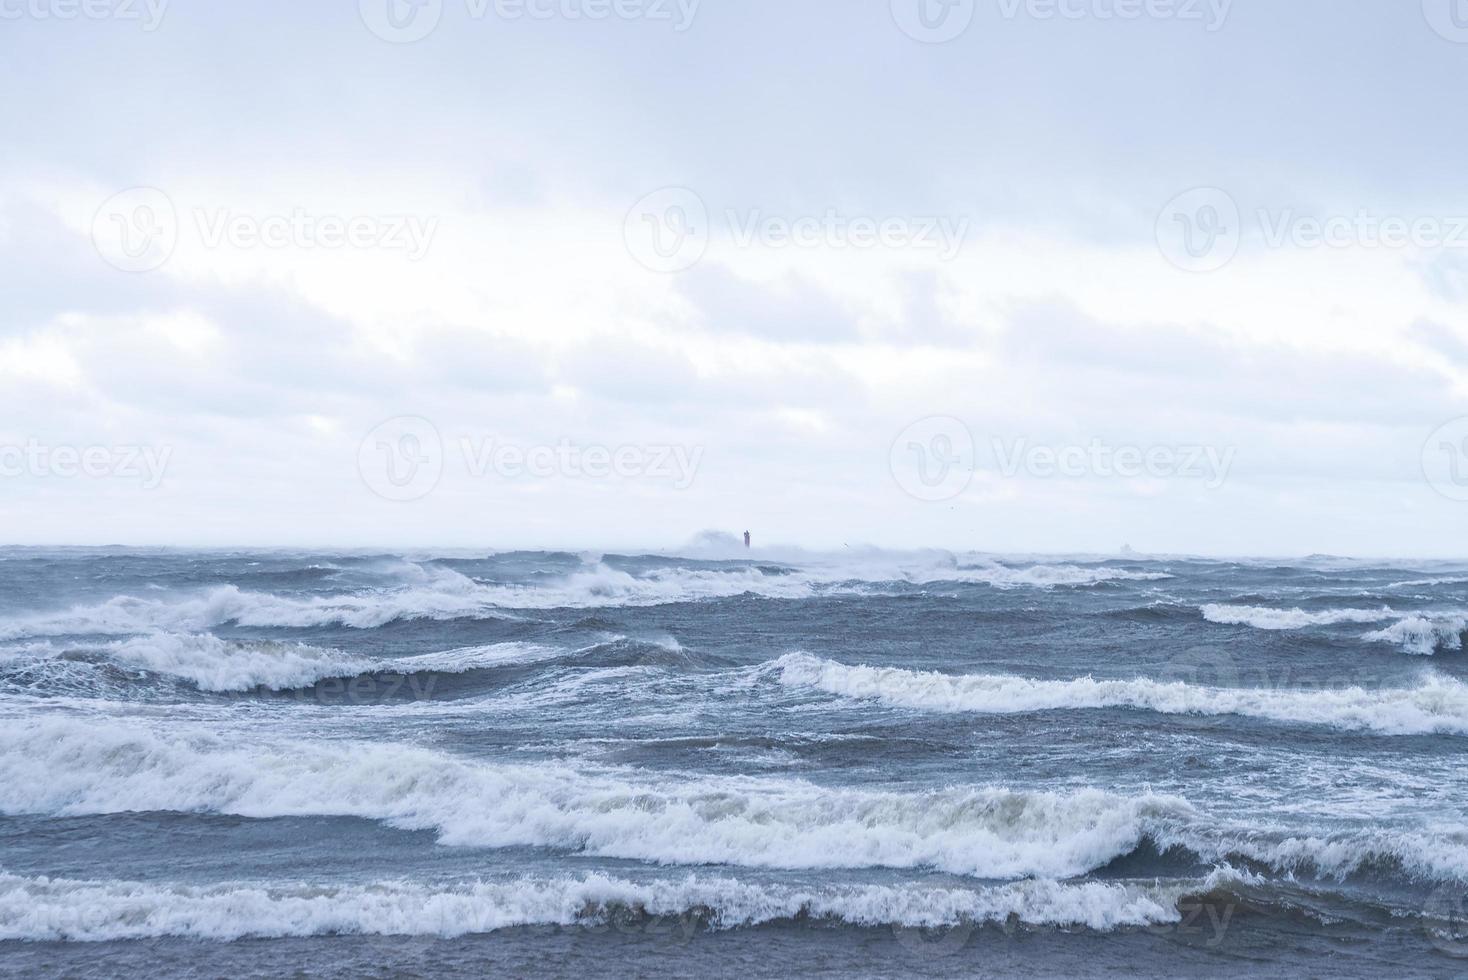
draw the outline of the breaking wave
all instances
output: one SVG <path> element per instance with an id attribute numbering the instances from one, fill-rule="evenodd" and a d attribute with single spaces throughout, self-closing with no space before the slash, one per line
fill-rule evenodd
<path id="1" fill-rule="evenodd" d="M 34 678 L 50 665 L 73 674 L 79 662 L 91 657 L 122 668 L 163 675 L 192 683 L 201 690 L 215 693 L 242 692 L 256 689 L 285 690 L 307 687 L 325 679 L 354 677 L 369 674 L 462 673 L 481 668 L 539 661 L 567 654 L 564 649 L 514 642 L 462 648 L 401 658 L 377 658 L 352 655 L 339 650 L 303 644 L 260 640 L 225 640 L 212 635 L 156 633 L 118 641 L 80 645 L 36 643 L 0 650 L 0 677 L 22 673 Z"/>
<path id="2" fill-rule="evenodd" d="M 1435 733 L 1468 734 L 1468 686 L 1450 677 L 1427 672 L 1414 687 L 1373 689 L 1305 690 L 1208 687 L 1146 679 L 1099 680 L 1089 677 L 1063 681 L 1041 680 L 1002 674 L 957 675 L 892 668 L 847 665 L 795 652 L 763 666 L 785 685 L 812 688 L 841 697 L 876 700 L 889 705 L 926 711 L 1004 714 L 1073 709 L 1134 708 L 1168 714 L 1241 715 L 1278 722 L 1314 724 L 1400 735 Z"/>
<path id="3" fill-rule="evenodd" d="M 1392 619 L 1397 622 L 1361 636 L 1364 641 L 1391 643 L 1414 655 L 1431 655 L 1439 650 L 1461 650 L 1463 633 L 1468 629 L 1468 614 L 1457 612 L 1404 613 L 1385 607 L 1377 610 L 1361 609 L 1339 609 L 1308 612 L 1301 609 L 1278 609 L 1263 607 L 1210 604 L 1200 607 L 1204 618 L 1211 622 L 1228 625 L 1245 625 L 1264 630 L 1296 630 L 1316 626 L 1346 623 L 1377 623 Z"/>
<path id="4" fill-rule="evenodd" d="M 1344 876 L 1364 866 L 1397 868 L 1410 877 L 1468 881 L 1468 837 L 1455 831 L 1434 835 L 1378 830 L 1305 837 L 1266 827 L 1233 825 L 1203 816 L 1181 798 L 1152 794 L 1125 795 L 1086 788 L 1061 793 L 973 787 L 907 792 L 836 788 L 767 777 L 667 776 L 622 767 L 583 771 L 558 763 L 500 766 L 397 743 L 291 742 L 246 746 L 206 732 L 166 738 L 137 726 L 53 718 L 0 730 L 0 813 L 77 815 L 140 811 L 221 813 L 252 818 L 291 816 L 356 816 L 404 829 L 433 830 L 443 845 L 552 848 L 588 855 L 658 863 L 780 868 L 926 868 L 984 879 L 1071 878 L 1102 867 L 1149 844 L 1161 852 L 1180 847 L 1207 864 L 1254 862 L 1282 871 Z"/>
<path id="5" fill-rule="evenodd" d="M 1437 616 L 1408 616 L 1388 626 L 1364 635 L 1363 639 L 1367 641 L 1392 643 L 1413 654 L 1428 656 L 1440 651 L 1462 650 L 1464 633 L 1468 630 L 1468 616 L 1446 614 Z"/>
<path id="6" fill-rule="evenodd" d="M 546 846 L 601 856 L 667 863 L 722 864 L 780 868 L 925 867 L 988 878 L 1078 875 L 1134 848 L 1151 821 L 1189 810 L 1179 799 L 1148 795 L 1134 799 L 1091 790 L 1065 795 L 970 788 L 911 794 L 829 789 L 797 781 L 745 778 L 661 779 L 627 770 L 584 773 L 559 764 L 488 765 L 405 745 L 365 743 L 289 743 L 245 749 L 204 733 L 187 740 L 165 738 L 132 726 L 53 720 L 0 731 L 0 812 L 72 815 L 138 811 L 216 812 L 256 818 L 315 815 L 364 817 L 408 829 L 434 829 L 444 844 L 484 846 Z"/>
<path id="7" fill-rule="evenodd" d="M 1210 622 L 1227 625 L 1245 625 L 1264 630 L 1295 630 L 1313 626 L 1343 623 L 1376 623 L 1399 615 L 1388 608 L 1372 609 L 1340 609 L 1309 612 L 1298 608 L 1288 609 L 1217 604 L 1210 604 L 1200 607 L 1204 618 Z"/>
<path id="8" fill-rule="evenodd" d="M 455 937 L 531 925 L 585 926 L 652 918 L 670 919 L 667 930 L 725 929 L 807 918 L 854 926 L 928 928 L 1017 921 L 1032 926 L 1084 927 L 1100 931 L 1180 922 L 1179 901 L 1189 895 L 1211 891 L 1238 879 L 1231 871 L 1220 870 L 1197 882 L 1143 885 L 1093 882 L 1069 884 L 1039 880 L 989 887 L 856 885 L 805 888 L 694 875 L 681 879 L 636 882 L 601 874 L 433 885 L 398 881 L 332 886 L 293 882 L 199 885 L 122 881 L 86 881 L 0 874 L 0 940 L 101 941 L 174 936 L 214 940 L 342 934 Z"/>
<path id="9" fill-rule="evenodd" d="M 0 620 L 0 641 L 46 636 L 147 633 L 152 631 L 201 632 L 219 626 L 306 628 L 326 626 L 371 629 L 399 620 L 514 617 L 506 610 L 649 606 L 751 595 L 774 599 L 801 599 L 827 594 L 865 594 L 898 584 L 978 583 L 1002 589 L 1084 587 L 1115 581 L 1148 581 L 1171 576 L 1114 567 L 1041 564 L 1019 567 L 992 562 L 961 564 L 950 554 L 902 560 L 853 562 L 800 567 L 747 564 L 706 567 L 677 565 L 633 573 L 598 560 L 586 563 L 582 569 L 534 584 L 484 583 L 440 565 L 407 563 L 393 573 L 407 581 L 394 587 L 327 595 L 284 596 L 226 585 L 166 598 L 120 595 L 94 605 Z"/>

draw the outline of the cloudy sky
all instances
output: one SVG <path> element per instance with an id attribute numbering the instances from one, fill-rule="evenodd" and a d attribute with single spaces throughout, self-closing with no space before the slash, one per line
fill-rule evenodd
<path id="1" fill-rule="evenodd" d="M 704 529 L 754 530 L 758 542 L 1029 551 L 1462 556 L 1468 535 L 1468 194 L 1460 98 L 1468 81 L 1468 4 L 1435 0 L 398 0 L 218 4 L 184 0 L 0 0 L 0 402 L 0 542 L 621 548 L 674 546 Z"/>

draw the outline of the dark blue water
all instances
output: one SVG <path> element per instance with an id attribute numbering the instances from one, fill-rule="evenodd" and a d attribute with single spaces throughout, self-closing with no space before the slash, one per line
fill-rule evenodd
<path id="1" fill-rule="evenodd" d="M 1357 562 L 1320 557 L 1293 562 L 748 552 L 709 542 L 680 557 L 557 554 L 399 555 L 20 549 L 0 550 L 0 971 L 19 976 L 785 975 L 795 971 L 847 975 L 1458 975 L 1468 964 L 1467 685 L 1468 565 Z"/>

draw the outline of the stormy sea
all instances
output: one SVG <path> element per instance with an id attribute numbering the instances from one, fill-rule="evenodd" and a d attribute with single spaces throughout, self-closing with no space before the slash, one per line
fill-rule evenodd
<path id="1" fill-rule="evenodd" d="M 1453 976 L 1468 971 L 1468 669 L 1468 563 L 997 555 L 939 552 L 753 550 L 712 535 L 674 554 L 428 552 L 403 554 L 15 548 L 0 550 L 0 974 L 19 977 L 942 976 Z"/>

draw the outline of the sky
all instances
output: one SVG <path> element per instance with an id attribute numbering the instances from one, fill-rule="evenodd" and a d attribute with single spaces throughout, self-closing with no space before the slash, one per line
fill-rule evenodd
<path id="1" fill-rule="evenodd" d="M 672 548 L 709 528 L 822 550 L 862 545 L 1018 552 L 1462 557 L 1468 550 L 1468 137 L 1458 105 L 1468 83 L 1468 0 L 332 0 L 228 5 L 187 0 L 0 0 L 0 430 L 0 543 L 218 546 Z"/>

